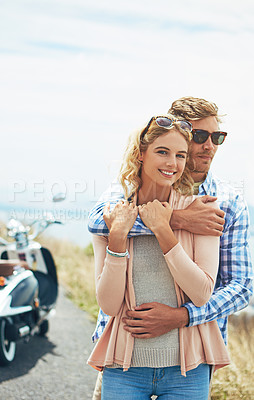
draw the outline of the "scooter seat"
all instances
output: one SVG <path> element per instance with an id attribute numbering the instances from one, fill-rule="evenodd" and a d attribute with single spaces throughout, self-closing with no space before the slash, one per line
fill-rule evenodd
<path id="1" fill-rule="evenodd" d="M 6 277 L 12 275 L 14 270 L 14 269 L 13 265 L 1 265 L 0 263 L 0 276 Z"/>

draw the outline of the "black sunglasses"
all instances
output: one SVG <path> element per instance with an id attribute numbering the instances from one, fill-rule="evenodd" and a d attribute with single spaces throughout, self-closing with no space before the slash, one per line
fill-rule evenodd
<path id="1" fill-rule="evenodd" d="M 192 131 L 193 137 L 193 141 L 198 144 L 202 144 L 206 142 L 209 137 L 211 136 L 211 141 L 212 139 L 213 144 L 217 145 L 221 145 L 224 141 L 227 135 L 227 133 L 226 132 L 218 131 L 210 133 L 208 131 L 200 129 L 193 129 Z"/>
<path id="2" fill-rule="evenodd" d="M 173 124 L 175 123 L 179 124 L 180 128 L 190 133 L 191 131 L 192 133 L 192 124 L 189 122 L 185 120 L 181 120 L 170 117 L 160 116 L 156 116 L 158 117 L 152 117 L 145 128 L 144 129 L 140 137 L 140 140 L 142 140 L 147 132 L 148 132 L 150 126 L 153 120 L 155 120 L 155 121 L 158 126 L 166 129 L 170 129 Z"/>

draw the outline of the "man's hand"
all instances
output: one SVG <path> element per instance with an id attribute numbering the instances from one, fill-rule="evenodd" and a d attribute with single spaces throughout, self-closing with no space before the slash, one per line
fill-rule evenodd
<path id="1" fill-rule="evenodd" d="M 150 303 L 145 303 L 137 307 L 135 307 L 135 311 L 127 311 L 127 317 L 122 318 L 125 324 L 124 329 L 131 333 L 133 337 L 145 339 L 160 336 L 174 329 L 182 327 L 188 325 L 189 321 L 189 317 L 187 308 L 183 307 L 177 308 L 173 308 L 164 304 L 154 302 Z"/>
<path id="2" fill-rule="evenodd" d="M 175 210 L 172 215 L 171 219 L 170 224 L 173 230 L 181 229 L 186 230 L 192 233 L 204 235 L 221 236 L 223 232 L 223 228 L 225 221 L 224 217 L 225 213 L 221 210 L 219 208 L 213 207 L 209 203 L 213 202 L 218 198 L 207 195 L 200 197 L 196 198 L 186 209 L 182 210 Z"/>

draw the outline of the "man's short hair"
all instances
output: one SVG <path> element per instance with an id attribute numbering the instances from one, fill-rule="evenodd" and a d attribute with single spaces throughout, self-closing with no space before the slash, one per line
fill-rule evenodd
<path id="1" fill-rule="evenodd" d="M 218 114 L 218 108 L 216 104 L 201 98 L 189 97 L 182 97 L 172 103 L 171 107 L 168 111 L 169 114 L 172 114 L 177 117 L 181 117 L 187 120 L 197 120 L 212 116 L 216 117 L 217 121 L 221 122 L 220 118 Z"/>

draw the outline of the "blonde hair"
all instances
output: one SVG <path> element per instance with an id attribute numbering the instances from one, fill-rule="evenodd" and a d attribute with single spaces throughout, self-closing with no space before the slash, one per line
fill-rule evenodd
<path id="1" fill-rule="evenodd" d="M 133 195 L 140 188 L 142 183 L 141 176 L 142 163 L 140 160 L 141 153 L 146 151 L 149 145 L 154 142 L 157 138 L 173 129 L 178 130 L 184 137 L 189 147 L 192 136 L 190 132 L 182 129 L 176 119 L 170 129 L 159 127 L 154 120 L 149 127 L 148 131 L 144 134 L 144 130 L 148 127 L 146 126 L 134 132 L 130 137 L 124 155 L 119 175 L 119 179 L 123 187 L 126 199 Z M 186 161 L 186 165 L 183 173 L 179 180 L 173 184 L 174 189 L 184 195 L 191 195 L 193 192 L 193 181 Z M 168 114 L 164 117 L 171 117 Z"/>
<path id="2" fill-rule="evenodd" d="M 204 99 L 192 97 L 183 97 L 173 102 L 168 112 L 177 117 L 183 118 L 187 120 L 197 120 L 212 116 L 216 117 L 217 121 L 221 122 L 220 116 L 218 114 L 218 108 L 216 104 L 208 101 Z"/>

